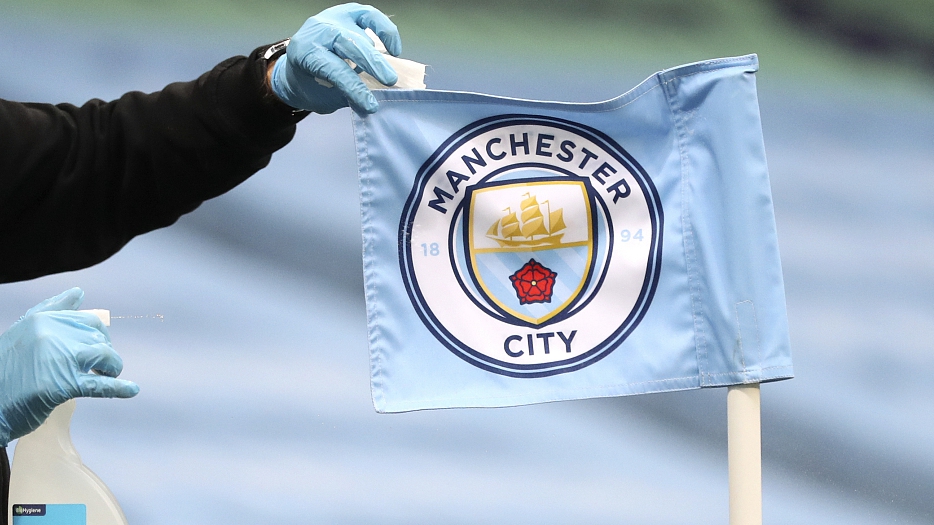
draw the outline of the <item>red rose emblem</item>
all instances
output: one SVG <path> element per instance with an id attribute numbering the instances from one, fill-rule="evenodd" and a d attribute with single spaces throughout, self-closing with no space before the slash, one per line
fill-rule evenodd
<path id="1" fill-rule="evenodd" d="M 530 259 L 522 268 L 510 277 L 521 304 L 538 303 L 550 302 L 557 273 L 554 272 L 538 263 L 534 259 Z"/>

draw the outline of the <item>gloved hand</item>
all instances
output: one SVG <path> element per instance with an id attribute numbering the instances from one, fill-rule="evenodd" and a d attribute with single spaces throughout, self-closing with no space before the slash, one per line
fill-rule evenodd
<path id="1" fill-rule="evenodd" d="M 111 345 L 108 330 L 96 315 L 75 311 L 82 302 L 84 294 L 82 290 L 74 288 L 41 303 L 31 309 L 7 331 L 0 336 L 0 446 L 5 446 L 11 441 L 27 434 L 39 427 L 57 406 L 74 397 L 133 397 L 139 392 L 138 386 L 132 382 L 115 378 L 122 370 L 124 364 Z M 102 375 L 91 373 L 92 369 Z"/>
<path id="2" fill-rule="evenodd" d="M 291 37 L 286 53 L 275 64 L 271 79 L 271 88 L 280 99 L 292 107 L 326 114 L 349 105 L 358 112 L 372 113 L 377 110 L 379 104 L 355 72 L 343 59 L 348 59 L 384 84 L 390 86 L 397 82 L 397 74 L 377 50 L 364 31 L 367 27 L 377 34 L 391 55 L 398 56 L 401 52 L 401 41 L 397 28 L 388 17 L 373 7 L 352 3 L 329 8 L 308 19 L 295 35 Z"/>

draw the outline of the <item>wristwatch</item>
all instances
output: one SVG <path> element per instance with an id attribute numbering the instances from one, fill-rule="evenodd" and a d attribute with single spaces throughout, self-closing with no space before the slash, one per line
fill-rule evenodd
<path id="1" fill-rule="evenodd" d="M 287 38 L 269 46 L 263 53 L 262 57 L 266 62 L 264 71 L 281 56 L 285 54 L 291 38 Z M 310 113 L 309 111 L 292 107 L 285 104 L 272 90 L 268 83 L 265 88 L 266 91 L 265 98 L 290 109 L 293 116 L 302 116 Z"/>
<path id="2" fill-rule="evenodd" d="M 283 40 L 273 44 L 268 47 L 263 54 L 263 58 L 268 61 L 277 59 L 286 52 L 288 45 L 290 41 L 290 37 Z"/>

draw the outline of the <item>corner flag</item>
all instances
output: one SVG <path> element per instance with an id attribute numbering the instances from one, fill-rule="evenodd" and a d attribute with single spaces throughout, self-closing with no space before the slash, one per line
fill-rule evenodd
<path id="1" fill-rule="evenodd" d="M 529 101 L 462 92 L 391 90 L 373 92 L 381 104 L 377 114 L 353 117 L 360 175 L 365 278 L 373 402 L 379 413 L 450 407 L 488 407 L 765 382 L 793 377 L 783 284 L 755 84 L 756 55 L 694 63 L 657 73 L 615 100 L 589 104 Z"/>

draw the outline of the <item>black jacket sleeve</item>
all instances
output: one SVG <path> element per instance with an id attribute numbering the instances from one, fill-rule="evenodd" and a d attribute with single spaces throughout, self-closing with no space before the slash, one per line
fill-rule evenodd
<path id="1" fill-rule="evenodd" d="M 302 113 L 297 114 L 265 91 L 266 63 L 259 48 L 249 57 L 230 58 L 193 82 L 174 83 L 157 93 L 131 92 L 112 102 L 93 100 L 79 107 L 73 105 L 24 104 L 0 100 L 0 282 L 12 282 L 91 266 L 111 256 L 136 235 L 169 225 L 208 199 L 224 193 L 267 165 L 273 152 L 290 142 Z"/>

